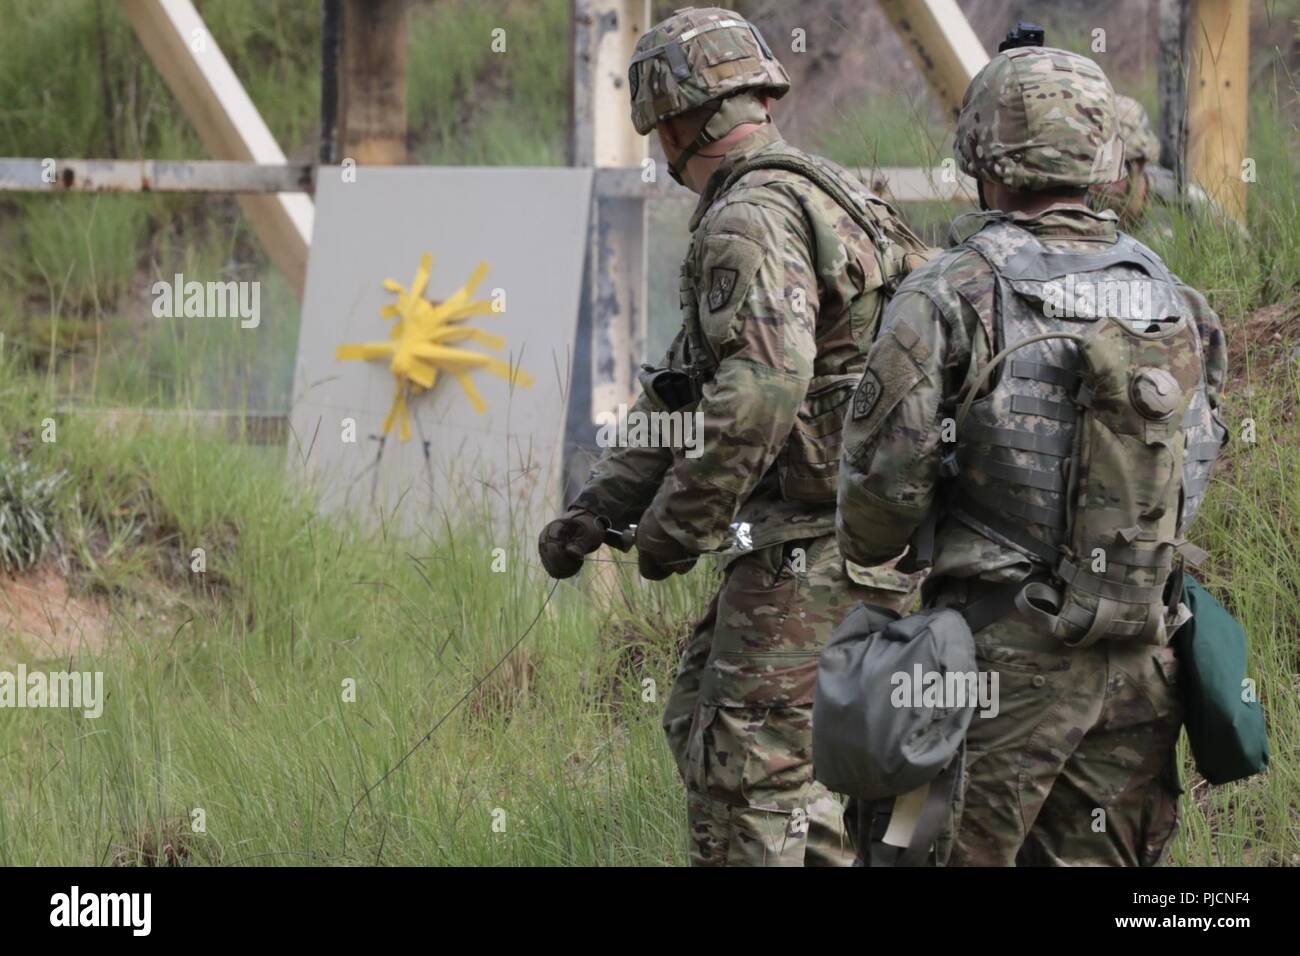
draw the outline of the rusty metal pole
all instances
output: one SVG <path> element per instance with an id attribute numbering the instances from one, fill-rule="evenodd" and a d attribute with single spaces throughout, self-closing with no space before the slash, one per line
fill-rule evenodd
<path id="1" fill-rule="evenodd" d="M 1159 113 L 1158 122 L 1161 147 L 1160 164 L 1173 171 L 1181 191 L 1185 178 L 1187 96 L 1187 0 L 1159 0 L 1159 20 L 1158 39 L 1159 47 L 1158 80 Z"/>
<path id="2" fill-rule="evenodd" d="M 593 206 L 585 295 L 591 330 L 591 413 L 593 418 L 631 401 L 635 388 L 635 372 L 643 356 L 646 314 L 646 210 L 644 197 L 603 198 L 598 195 Z M 637 39 L 649 27 L 649 0 L 572 0 L 573 74 L 571 160 L 577 166 L 641 168 L 648 155 L 646 139 L 637 134 L 630 121 L 626 73 Z"/>

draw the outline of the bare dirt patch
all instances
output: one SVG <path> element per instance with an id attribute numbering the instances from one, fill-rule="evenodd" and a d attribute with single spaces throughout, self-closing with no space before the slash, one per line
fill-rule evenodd
<path id="1" fill-rule="evenodd" d="M 84 650 L 99 653 L 104 647 L 110 614 L 104 599 L 74 595 L 69 589 L 67 581 L 54 566 L 45 566 L 17 575 L 0 574 L 0 660 L 30 655 L 40 658 L 65 658 Z"/>

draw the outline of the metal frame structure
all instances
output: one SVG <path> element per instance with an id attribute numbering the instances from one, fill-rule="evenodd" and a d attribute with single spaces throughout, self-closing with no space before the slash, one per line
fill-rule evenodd
<path id="1" fill-rule="evenodd" d="M 198 192 L 235 194 L 270 256 L 302 296 L 313 217 L 314 164 L 289 164 L 190 0 L 123 0 L 122 5 L 141 43 L 184 109 L 213 160 L 196 162 L 23 159 L 0 159 L 0 191 Z M 691 195 L 665 178 L 646 181 L 647 144 L 626 119 L 625 66 L 652 13 L 649 0 L 572 0 L 571 165 L 595 167 L 594 202 L 588 244 L 583 328 L 591 334 L 591 409 L 593 414 L 631 400 L 645 337 L 646 265 L 646 201 Z M 1222 208 L 1244 219 L 1245 187 L 1240 171 L 1245 151 L 1249 0 L 1161 0 L 1161 102 L 1165 149 L 1181 161 L 1185 135 L 1187 176 L 1201 183 Z M 375 165 L 405 162 L 406 0 L 324 0 L 322 111 L 337 110 L 337 123 L 323 122 L 321 154 Z M 955 0 L 880 0 L 881 6 L 937 97 L 954 113 L 968 82 L 989 58 Z M 900 202 L 973 199 L 973 183 L 944 169 L 894 168 L 857 171 L 872 188 Z"/>

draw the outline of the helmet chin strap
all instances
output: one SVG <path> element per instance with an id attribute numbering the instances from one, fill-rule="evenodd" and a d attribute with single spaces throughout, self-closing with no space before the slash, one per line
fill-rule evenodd
<path id="1" fill-rule="evenodd" d="M 685 186 L 682 176 L 688 163 L 700 150 L 716 141 L 719 137 L 709 134 L 708 127 L 721 109 L 722 101 L 717 101 L 713 105 L 709 118 L 695 138 L 679 155 L 675 161 L 669 164 L 669 172 L 672 179 L 680 185 Z"/>
<path id="2" fill-rule="evenodd" d="M 712 102 L 709 117 L 694 140 L 669 166 L 669 173 L 675 182 L 685 186 L 682 177 L 690 160 L 701 152 L 703 148 L 722 139 L 739 126 L 749 123 L 771 123 L 771 116 L 759 98 L 749 93 L 741 93 Z"/>

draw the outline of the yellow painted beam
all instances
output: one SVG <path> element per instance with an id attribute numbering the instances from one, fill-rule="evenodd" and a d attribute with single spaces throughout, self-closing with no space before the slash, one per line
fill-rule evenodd
<path id="1" fill-rule="evenodd" d="M 1242 223 L 1246 218 L 1246 181 L 1243 176 L 1243 162 L 1246 158 L 1248 121 L 1249 0 L 1192 0 L 1188 24 L 1189 74 L 1187 89 L 1187 168 L 1190 179 L 1201 186 L 1221 208 Z"/>

